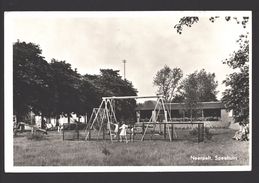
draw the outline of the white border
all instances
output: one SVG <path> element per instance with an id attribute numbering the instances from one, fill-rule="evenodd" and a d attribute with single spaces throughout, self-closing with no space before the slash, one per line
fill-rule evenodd
<path id="1" fill-rule="evenodd" d="M 252 134 L 250 133 L 250 142 L 249 165 L 247 166 L 13 166 L 13 133 L 12 128 L 13 104 L 13 52 L 12 33 L 13 27 L 12 22 L 12 18 L 19 17 L 32 17 L 36 18 L 43 17 L 57 17 L 61 18 L 72 17 L 128 17 L 155 16 L 180 16 L 178 17 L 187 16 L 227 16 L 231 14 L 231 16 L 249 16 L 251 22 L 249 30 L 251 30 L 250 37 L 251 42 L 250 47 L 250 53 L 249 57 L 250 63 L 249 67 L 250 91 L 249 90 L 250 98 L 250 132 L 252 131 L 252 82 L 252 11 L 136 11 L 132 12 L 126 11 L 122 12 L 118 11 L 96 12 L 97 11 L 89 12 L 38 12 L 32 11 L 30 12 L 5 12 L 4 17 L 4 61 L 4 110 L 5 117 L 4 130 L 4 145 L 5 149 L 4 154 L 5 172 L 20 172 L 18 173 L 30 172 L 34 173 L 43 172 L 53 173 L 58 172 L 193 172 L 216 171 L 252 171 Z"/>
<path id="2" fill-rule="evenodd" d="M 24 173 L 29 172 L 33 173 L 44 172 L 52 173 L 67 172 L 202 172 L 207 171 L 205 172 L 214 171 L 251 171 L 251 167 L 249 165 L 247 166 L 86 166 L 41 166 L 13 166 L 11 170 L 14 172 Z"/>

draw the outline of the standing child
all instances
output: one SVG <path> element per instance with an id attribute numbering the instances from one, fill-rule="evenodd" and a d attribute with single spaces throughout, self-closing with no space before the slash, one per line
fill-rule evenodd
<path id="1" fill-rule="evenodd" d="M 119 125 L 115 123 L 114 126 L 115 124 L 114 135 L 115 133 L 114 137 L 116 138 L 117 134 L 118 136 Z"/>
<path id="2" fill-rule="evenodd" d="M 127 126 L 124 122 L 123 125 L 118 129 L 121 129 L 120 136 L 120 142 L 124 141 L 123 140 L 123 136 L 125 138 L 126 144 L 127 142 L 128 144 L 126 131 L 128 127 L 128 124 Z"/>
<path id="3" fill-rule="evenodd" d="M 131 136 L 130 137 L 132 138 L 129 140 L 133 142 L 134 140 L 134 126 L 132 126 L 131 131 Z"/>

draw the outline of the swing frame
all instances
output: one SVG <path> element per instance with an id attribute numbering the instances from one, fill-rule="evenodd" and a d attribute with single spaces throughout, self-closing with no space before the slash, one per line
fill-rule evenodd
<path id="1" fill-rule="evenodd" d="M 167 109 L 166 109 L 164 100 L 165 100 L 163 95 L 157 95 L 155 96 L 118 96 L 106 97 L 102 97 L 102 101 L 98 109 L 94 119 L 87 129 L 86 130 L 86 135 L 85 140 L 89 139 L 90 132 L 97 120 L 98 116 L 102 112 L 99 112 L 103 109 L 104 110 L 104 114 L 101 118 L 101 125 L 98 132 L 97 138 L 98 140 L 99 134 L 100 132 L 103 127 L 103 123 L 104 119 L 107 119 L 107 123 L 111 142 L 113 142 L 113 135 L 111 129 L 112 117 L 116 121 L 114 122 L 118 124 L 118 122 L 115 114 L 115 110 L 113 104 L 114 100 L 133 99 L 139 99 L 152 98 L 156 98 L 157 100 L 154 110 L 153 109 L 154 113 L 158 110 L 158 114 L 154 116 L 153 111 L 151 116 L 151 117 L 147 123 L 142 136 L 141 139 L 142 142 L 149 126 L 155 124 L 155 125 L 160 123 L 157 121 L 161 107 L 164 112 L 164 116 L 165 122 L 166 124 L 168 121 L 167 114 L 168 114 L 171 122 L 171 114 L 167 112 L 169 110 Z M 172 139 L 170 131 L 169 126 L 167 128 L 169 136 L 170 141 L 172 141 Z"/>

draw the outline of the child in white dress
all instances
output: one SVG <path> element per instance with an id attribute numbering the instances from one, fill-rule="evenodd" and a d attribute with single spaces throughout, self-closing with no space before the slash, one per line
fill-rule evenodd
<path id="1" fill-rule="evenodd" d="M 125 138 L 126 142 L 126 144 L 127 142 L 128 144 L 126 131 L 128 127 L 129 126 L 123 123 L 123 125 L 118 129 L 121 129 L 120 136 L 120 142 L 124 141 L 123 140 L 123 136 Z"/>
<path id="2" fill-rule="evenodd" d="M 115 123 L 114 125 L 115 125 L 114 133 L 114 137 L 116 137 L 118 133 L 119 127 L 119 125 Z"/>

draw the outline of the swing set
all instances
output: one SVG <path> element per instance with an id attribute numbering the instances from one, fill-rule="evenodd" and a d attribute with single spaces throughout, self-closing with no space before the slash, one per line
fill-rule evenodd
<path id="1" fill-rule="evenodd" d="M 85 140 L 90 140 L 91 136 L 91 130 L 97 131 L 97 138 L 98 140 L 100 133 L 102 129 L 105 134 L 104 125 L 107 125 L 110 140 L 113 142 L 115 134 L 114 133 L 111 127 L 111 125 L 115 124 L 119 125 L 119 124 L 116 117 L 115 110 L 115 100 L 135 99 L 140 99 L 155 98 L 157 99 L 156 104 L 153 111 L 151 116 L 148 122 L 143 122 L 142 132 L 142 136 L 140 140 L 143 141 L 148 129 L 153 128 L 153 132 L 156 128 L 156 125 L 159 125 L 164 124 L 164 136 L 166 131 L 166 126 L 168 127 L 167 128 L 168 133 L 170 141 L 172 141 L 174 129 L 173 131 L 173 128 L 170 134 L 170 129 L 169 125 L 167 125 L 168 121 L 168 115 L 169 117 L 169 121 L 171 121 L 171 117 L 170 113 L 166 107 L 164 100 L 164 96 L 162 95 L 159 95 L 155 96 L 120 96 L 106 97 L 102 97 L 102 101 L 99 107 L 100 108 L 94 108 L 88 124 L 86 128 L 86 133 Z M 162 113 L 164 119 L 163 123 L 158 121 L 158 116 Z M 132 133 L 133 137 L 134 139 L 134 133 L 133 135 Z"/>

